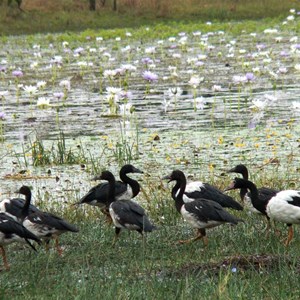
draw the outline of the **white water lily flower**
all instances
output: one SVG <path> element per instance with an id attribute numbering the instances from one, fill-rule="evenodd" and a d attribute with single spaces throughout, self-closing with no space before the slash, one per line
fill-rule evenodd
<path id="1" fill-rule="evenodd" d="M 111 78 L 116 76 L 116 70 L 106 70 L 103 72 L 103 76 L 106 78 Z"/>
<path id="2" fill-rule="evenodd" d="M 178 96 L 182 94 L 183 90 L 179 87 L 175 87 L 173 88 L 169 88 L 167 92 L 167 94 L 169 97 L 174 98 L 176 96 Z"/>
<path id="3" fill-rule="evenodd" d="M 69 91 L 71 90 L 71 85 L 70 80 L 62 80 L 61 82 L 60 80 L 59 86 L 64 88 L 65 89 Z"/>
<path id="4" fill-rule="evenodd" d="M 156 49 L 153 45 L 152 47 L 149 47 L 145 49 L 145 53 L 148 54 L 152 54 L 156 53 Z"/>
<path id="5" fill-rule="evenodd" d="M 195 100 L 197 110 L 200 109 L 198 110 L 203 110 L 205 106 L 206 102 L 206 101 L 204 97 L 198 97 L 193 100 L 194 102 Z"/>
<path id="6" fill-rule="evenodd" d="M 126 52 L 130 52 L 131 50 L 131 49 L 130 45 L 126 45 L 128 46 L 121 48 L 121 52 L 125 53 Z"/>
<path id="7" fill-rule="evenodd" d="M 278 33 L 278 30 L 276 29 L 265 29 L 264 32 L 266 34 L 273 34 Z"/>
<path id="8" fill-rule="evenodd" d="M 114 94 L 112 95 L 121 94 L 122 90 L 121 88 L 111 87 L 107 87 L 106 90 L 108 94 Z"/>
<path id="9" fill-rule="evenodd" d="M 246 76 L 234 75 L 233 78 L 233 83 L 237 85 L 245 83 L 248 81 Z"/>
<path id="10" fill-rule="evenodd" d="M 48 107 L 50 107 L 50 99 L 43 97 L 39 97 L 36 105 L 39 108 L 44 109 Z"/>
<path id="11" fill-rule="evenodd" d="M 182 55 L 179 53 L 175 53 L 171 56 L 175 59 L 181 59 Z"/>
<path id="12" fill-rule="evenodd" d="M 292 104 L 292 109 L 299 110 L 300 110 L 300 102 L 293 101 Z"/>
<path id="13" fill-rule="evenodd" d="M 296 64 L 294 68 L 295 68 L 296 71 L 300 71 L 300 64 Z"/>
<path id="14" fill-rule="evenodd" d="M 122 63 L 121 68 L 128 72 L 135 72 L 137 69 L 137 67 L 131 64 L 123 64 Z"/>
<path id="15" fill-rule="evenodd" d="M 221 91 L 222 89 L 223 88 L 219 85 L 213 85 L 212 90 L 212 91 L 217 92 Z"/>
<path id="16" fill-rule="evenodd" d="M 271 103 L 272 103 L 278 100 L 279 99 L 275 96 L 270 94 L 265 94 L 264 96 L 267 101 Z"/>
<path id="17" fill-rule="evenodd" d="M 128 116 L 132 114 L 133 110 L 133 107 L 131 103 L 127 103 L 125 104 L 121 104 L 119 105 L 120 113 L 120 114 L 124 116 Z"/>
<path id="18" fill-rule="evenodd" d="M 287 21 L 293 21 L 295 18 L 295 16 L 291 15 L 287 17 Z"/>
<path id="19" fill-rule="evenodd" d="M 38 81 L 36 85 L 38 89 L 42 89 L 45 88 L 46 84 L 47 84 L 46 81 L 45 81 L 41 80 L 43 81 Z"/>
<path id="20" fill-rule="evenodd" d="M 29 85 L 25 85 L 23 88 L 23 89 L 27 94 L 32 95 L 36 94 L 36 93 L 38 89 L 36 86 Z"/>
<path id="21" fill-rule="evenodd" d="M 202 77 L 201 78 L 197 75 L 193 75 L 190 79 L 188 83 L 191 86 L 195 89 L 196 88 L 199 86 L 200 82 L 201 82 L 205 79 Z"/>
<path id="22" fill-rule="evenodd" d="M 253 105 L 249 107 L 251 108 L 258 109 L 258 110 L 262 110 L 266 108 L 268 104 L 268 103 L 269 102 L 265 101 L 259 99 L 256 99 L 252 100 Z"/>

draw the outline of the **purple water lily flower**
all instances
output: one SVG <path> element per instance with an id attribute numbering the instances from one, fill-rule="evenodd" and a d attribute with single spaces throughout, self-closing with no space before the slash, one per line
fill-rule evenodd
<path id="1" fill-rule="evenodd" d="M 0 112 L 0 120 L 4 120 L 5 119 L 6 115 L 4 112 Z"/>
<path id="2" fill-rule="evenodd" d="M 144 64 L 152 64 L 153 62 L 153 60 L 151 58 L 147 57 L 143 58 L 142 57 L 141 62 Z"/>
<path id="3" fill-rule="evenodd" d="M 247 82 L 250 82 L 254 80 L 255 78 L 254 74 L 249 72 L 250 73 L 246 73 L 245 77 L 246 77 Z"/>
<path id="4" fill-rule="evenodd" d="M 60 99 L 64 97 L 64 93 L 62 92 L 55 92 L 53 93 L 54 97 L 57 97 L 55 98 Z"/>
<path id="5" fill-rule="evenodd" d="M 142 76 L 145 80 L 149 82 L 153 82 L 158 80 L 158 75 L 149 71 L 145 71 L 142 75 Z"/>
<path id="6" fill-rule="evenodd" d="M 22 77 L 23 76 L 23 72 L 20 70 L 14 70 L 13 72 L 12 70 L 12 75 L 16 77 Z"/>
<path id="7" fill-rule="evenodd" d="M 6 67 L 1 65 L 0 66 L 0 72 L 5 73 L 6 71 Z"/>

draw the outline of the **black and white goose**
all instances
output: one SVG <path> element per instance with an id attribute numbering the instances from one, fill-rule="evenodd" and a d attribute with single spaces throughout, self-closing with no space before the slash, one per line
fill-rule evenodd
<path id="1" fill-rule="evenodd" d="M 179 186 L 179 191 L 174 198 L 175 202 L 176 209 L 191 226 L 197 229 L 197 236 L 194 238 L 189 240 L 179 241 L 179 243 L 187 243 L 201 239 L 203 239 L 204 245 L 208 245 L 208 240 L 206 236 L 206 229 L 212 228 L 220 225 L 226 223 L 230 223 L 235 225 L 242 220 L 237 218 L 230 214 L 218 203 L 214 201 L 203 198 L 197 198 L 191 201 L 185 203 L 183 199 L 186 187 L 186 178 L 183 172 L 179 170 L 175 170 L 169 175 L 162 178 L 164 179 L 168 179 L 170 183 L 172 181 L 176 181 L 176 185 Z"/>
<path id="2" fill-rule="evenodd" d="M 133 179 L 128 177 L 127 174 L 132 173 L 143 173 L 142 171 L 136 168 L 132 164 L 127 164 L 122 167 L 119 174 L 121 181 L 116 181 L 115 186 L 115 200 L 127 200 L 131 199 L 135 197 L 139 194 L 140 190 L 140 186 L 138 182 Z M 89 190 L 87 194 L 82 197 L 77 204 L 82 204 L 84 203 L 95 206 L 99 206 L 100 208 L 104 208 L 107 206 L 106 203 L 109 191 L 109 182 L 105 182 L 97 185 Z M 97 180 L 101 179 L 101 176 L 96 176 L 93 180 Z"/>
<path id="3" fill-rule="evenodd" d="M 30 212 L 29 208 L 32 196 L 30 188 L 27 186 L 23 186 L 19 189 L 18 193 L 25 195 L 25 204 L 22 210 L 22 222 L 25 227 L 35 235 L 39 238 L 44 240 L 48 243 L 50 239 L 55 239 L 55 245 L 59 255 L 62 255 L 62 250 L 59 246 L 58 238 L 62 233 L 69 232 L 78 232 L 79 230 L 73 225 L 69 223 L 63 219 L 51 213 L 40 211 Z"/>
<path id="4" fill-rule="evenodd" d="M 222 207 L 229 208 L 237 210 L 243 210 L 243 206 L 236 201 L 230 196 L 225 194 L 221 191 L 215 187 L 207 183 L 204 183 L 200 181 L 191 182 L 187 183 L 183 196 L 183 200 L 185 203 L 201 198 L 207 199 L 219 203 Z M 173 200 L 179 193 L 180 185 L 178 181 L 172 189 L 172 193 Z"/>
<path id="5" fill-rule="evenodd" d="M 247 188 L 241 188 L 240 191 L 240 195 L 241 199 L 244 204 L 245 208 L 251 212 L 261 214 L 261 212 L 256 209 L 252 204 L 252 202 L 250 197 L 250 193 L 247 193 Z M 271 188 L 265 187 L 262 187 L 258 188 L 258 197 L 260 201 L 265 202 L 270 199 L 278 193 L 280 191 Z M 248 180 L 249 178 L 249 174 L 248 170 L 246 166 L 242 164 L 239 164 L 233 168 L 228 171 L 228 172 L 233 173 L 238 173 L 242 175 L 244 180 Z"/>
<path id="6" fill-rule="evenodd" d="M 0 212 L 2 212 L 6 214 L 12 218 L 17 221 L 21 221 L 22 217 L 22 210 L 25 204 L 25 200 L 21 198 L 15 198 L 11 199 L 5 199 L 0 202 Z M 35 206 L 31 204 L 30 203 L 29 209 L 29 211 L 30 213 L 35 212 L 40 210 Z"/>
<path id="7" fill-rule="evenodd" d="M 293 229 L 292 224 L 300 224 L 300 191 L 294 190 L 286 190 L 280 191 L 273 196 L 269 199 L 260 200 L 258 190 L 255 184 L 251 181 L 240 178 L 235 178 L 234 180 L 226 190 L 238 189 L 245 188 L 249 190 L 252 203 L 255 208 L 267 217 L 276 221 L 286 223 L 289 228 L 288 232 L 288 236 L 285 242 L 285 245 L 288 246 L 291 241 L 293 237 Z"/>
<path id="8" fill-rule="evenodd" d="M 122 229 L 134 230 L 138 232 L 143 236 L 143 232 L 149 232 L 154 231 L 155 227 L 149 220 L 146 214 L 144 209 L 138 204 L 131 200 L 120 200 L 116 201 L 115 193 L 116 189 L 116 181 L 114 176 L 111 172 L 107 171 L 103 171 L 98 179 L 107 180 L 109 184 L 109 188 L 107 198 L 107 202 L 109 205 L 109 212 L 111 216 L 113 222 L 115 226 L 115 234 L 114 245 Z"/>
<path id="9" fill-rule="evenodd" d="M 4 213 L 0 213 L 0 247 L 1 253 L 3 260 L 4 266 L 7 271 L 10 267 L 8 263 L 4 246 L 14 242 L 26 242 L 32 249 L 36 251 L 35 247 L 31 244 L 29 240 L 32 240 L 37 242 L 40 243 L 40 241 L 38 237 L 28 230 L 21 224 L 6 214 Z"/>

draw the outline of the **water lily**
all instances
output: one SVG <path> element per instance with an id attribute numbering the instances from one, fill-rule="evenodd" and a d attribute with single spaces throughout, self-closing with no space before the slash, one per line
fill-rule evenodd
<path id="1" fill-rule="evenodd" d="M 12 70 L 12 75 L 18 78 L 23 76 L 23 72 L 20 70 L 14 70 L 13 72 Z"/>
<path id="2" fill-rule="evenodd" d="M 194 99 L 194 103 L 196 104 L 196 110 L 203 110 L 205 106 L 205 105 L 207 102 L 205 98 L 203 97 L 198 97 Z"/>
<path id="3" fill-rule="evenodd" d="M 70 80 L 62 80 L 61 82 L 60 80 L 59 86 L 63 88 L 64 88 L 65 91 L 70 91 L 71 89 L 71 85 Z"/>
<path id="4" fill-rule="evenodd" d="M 50 99 L 43 97 L 39 97 L 36 105 L 39 108 L 44 109 L 50 107 Z"/>
<path id="5" fill-rule="evenodd" d="M 38 89 L 44 89 L 47 83 L 48 82 L 41 80 L 43 81 L 38 81 L 36 85 Z"/>
<path id="6" fill-rule="evenodd" d="M 201 77 L 197 75 L 193 75 L 188 82 L 189 85 L 195 89 L 199 86 L 200 82 L 201 82 L 205 79 L 203 77 L 199 78 Z"/>
<path id="7" fill-rule="evenodd" d="M 293 101 L 292 104 L 292 109 L 299 110 L 300 110 L 300 102 Z"/>
<path id="8" fill-rule="evenodd" d="M 30 85 L 25 85 L 23 88 L 24 91 L 31 96 L 35 95 L 37 93 L 38 89 L 36 86 Z"/>
<path id="9" fill-rule="evenodd" d="M 154 82 L 158 80 L 158 75 L 152 72 L 148 71 L 144 71 L 142 75 L 143 79 L 144 79 L 149 82 Z"/>
<path id="10" fill-rule="evenodd" d="M 222 89 L 221 85 L 213 85 L 212 87 L 212 91 L 216 92 L 220 92 Z"/>
<path id="11" fill-rule="evenodd" d="M 266 108 L 268 104 L 268 103 L 269 102 L 265 101 L 259 99 L 256 99 L 252 100 L 253 105 L 249 107 L 251 108 L 259 110 L 262 110 Z"/>

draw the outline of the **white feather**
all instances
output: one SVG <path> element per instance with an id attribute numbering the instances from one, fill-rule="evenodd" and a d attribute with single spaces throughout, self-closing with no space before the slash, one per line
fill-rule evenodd
<path id="1" fill-rule="evenodd" d="M 204 222 L 198 219 L 194 214 L 189 212 L 186 210 L 184 204 L 181 208 L 181 213 L 183 217 L 192 227 L 197 228 L 211 228 L 219 225 L 223 223 L 222 222 L 210 220 L 211 221 Z M 200 210 L 200 208 L 196 208 L 199 210 Z"/>
<path id="2" fill-rule="evenodd" d="M 269 217 L 272 219 L 289 224 L 300 224 L 300 207 L 294 205 L 289 203 L 288 201 L 293 201 L 293 197 L 300 197 L 300 191 L 290 190 L 286 190 L 278 193 L 273 197 L 272 197 L 267 206 L 266 211 Z"/>

